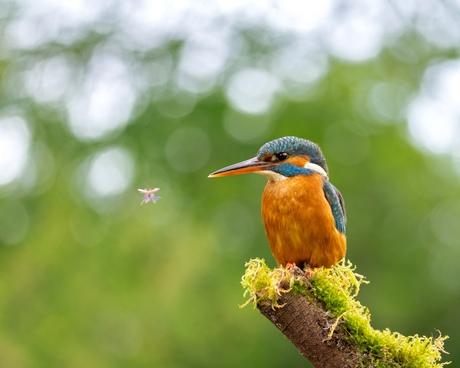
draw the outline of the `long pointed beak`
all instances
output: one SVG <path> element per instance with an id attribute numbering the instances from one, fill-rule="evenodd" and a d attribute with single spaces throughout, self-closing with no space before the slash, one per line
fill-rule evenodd
<path id="1" fill-rule="evenodd" d="M 258 161 L 257 158 L 253 158 L 227 167 L 226 167 L 212 173 L 207 177 L 217 177 L 235 175 L 248 173 L 262 171 L 267 169 L 270 164 L 266 162 L 262 161 Z"/>

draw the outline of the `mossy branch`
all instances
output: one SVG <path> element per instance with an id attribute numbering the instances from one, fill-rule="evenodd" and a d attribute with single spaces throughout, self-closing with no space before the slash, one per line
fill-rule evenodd
<path id="1" fill-rule="evenodd" d="M 242 285 L 246 289 L 244 295 L 250 298 L 241 308 L 252 302 L 256 308 L 278 328 L 315 367 L 331 368 L 368 367 L 440 368 L 450 363 L 441 363 L 441 352 L 447 353 L 443 350 L 444 341 L 448 336 L 431 337 L 405 336 L 387 329 L 383 331 L 375 330 L 370 326 L 370 314 L 367 308 L 363 306 L 355 299 L 362 283 L 367 283 L 361 275 L 355 273 L 351 263 L 339 265 L 332 268 L 317 270 L 313 275 L 309 275 L 297 267 L 286 269 L 282 267 L 271 270 L 263 260 L 255 259 L 246 264 L 247 269 L 242 279 Z"/>

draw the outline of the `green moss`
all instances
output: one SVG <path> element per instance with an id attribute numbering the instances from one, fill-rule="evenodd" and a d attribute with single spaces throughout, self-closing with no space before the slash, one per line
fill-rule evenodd
<path id="1" fill-rule="evenodd" d="M 441 352 L 445 353 L 443 345 L 448 336 L 434 338 L 415 335 L 407 337 L 387 329 L 383 331 L 375 330 L 370 326 L 370 314 L 367 308 L 363 306 L 355 299 L 358 294 L 360 285 L 367 282 L 362 275 L 356 274 L 350 262 L 346 265 L 341 264 L 329 269 L 318 269 L 312 277 L 307 278 L 295 275 L 285 268 L 270 269 L 263 260 L 257 258 L 245 264 L 247 268 L 242 280 L 242 284 L 245 289 L 244 297 L 249 295 L 249 299 L 242 307 L 253 301 L 255 309 L 258 301 L 265 298 L 271 300 L 272 308 L 281 307 L 277 302 L 279 296 L 283 293 L 290 292 L 302 294 L 310 299 L 314 299 L 323 303 L 331 314 L 337 318 L 336 323 L 341 322 L 340 327 L 345 330 L 350 342 L 368 355 L 374 367 L 431 368 L 440 368 L 450 363 L 441 363 Z M 334 330 L 335 325 L 331 330 L 331 335 Z"/>

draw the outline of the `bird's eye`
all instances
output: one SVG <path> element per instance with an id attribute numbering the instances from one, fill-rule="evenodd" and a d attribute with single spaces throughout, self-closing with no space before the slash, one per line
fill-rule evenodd
<path id="1" fill-rule="evenodd" d="M 283 161 L 288 158 L 288 154 L 284 152 L 280 152 L 282 153 L 278 153 L 276 156 L 279 161 Z"/>

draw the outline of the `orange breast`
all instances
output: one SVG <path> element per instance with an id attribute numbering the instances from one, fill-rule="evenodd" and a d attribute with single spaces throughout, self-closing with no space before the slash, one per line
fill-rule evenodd
<path id="1" fill-rule="evenodd" d="M 289 262 L 301 267 L 306 262 L 312 267 L 330 267 L 343 258 L 346 252 L 346 237 L 336 229 L 334 220 L 330 206 L 323 193 L 323 183 L 320 175 L 300 175 L 281 181 L 268 181 L 262 199 L 262 215 L 269 244 L 273 255 L 278 264 L 285 265 Z"/>

